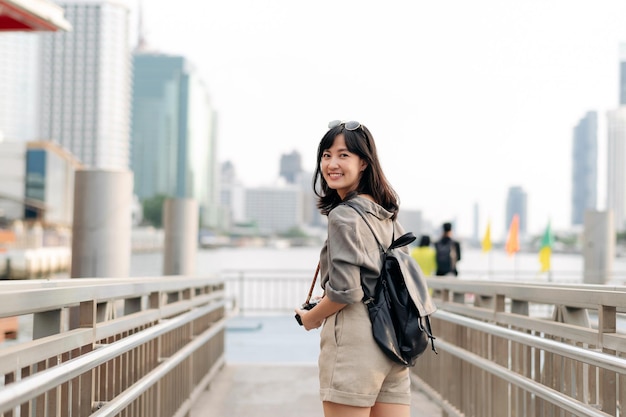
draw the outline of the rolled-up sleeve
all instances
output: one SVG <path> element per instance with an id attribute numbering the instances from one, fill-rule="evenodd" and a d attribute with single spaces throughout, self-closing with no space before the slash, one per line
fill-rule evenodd
<path id="1" fill-rule="evenodd" d="M 329 277 L 325 287 L 325 293 L 331 301 L 344 304 L 350 304 L 361 301 L 363 297 L 360 272 L 363 261 L 363 245 L 358 232 L 354 225 L 332 215 L 329 218 L 329 233 L 327 244 L 329 267 L 328 273 Z"/>

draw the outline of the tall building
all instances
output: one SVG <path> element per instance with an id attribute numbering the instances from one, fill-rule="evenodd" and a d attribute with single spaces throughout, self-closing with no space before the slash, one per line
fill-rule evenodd
<path id="1" fill-rule="evenodd" d="M 56 141 L 74 155 L 87 167 L 129 169 L 129 140 L 131 77 L 129 30 L 129 7 L 124 0 L 64 0 L 59 4 L 63 7 L 65 16 L 74 29 L 69 33 L 42 34 L 41 77 L 40 135 L 43 139 Z"/>
<path id="2" fill-rule="evenodd" d="M 0 141 L 4 140 L 24 142 L 34 140 L 38 137 L 37 127 L 39 94 L 38 90 L 39 68 L 39 35 L 30 33 L 1 33 L 0 38 Z"/>
<path id="3" fill-rule="evenodd" d="M 571 225 L 584 225 L 584 214 L 587 209 L 596 209 L 597 199 L 597 134 L 598 126 L 597 113 L 594 111 L 590 111 L 581 119 L 574 129 L 573 133 L 572 174 L 572 194 Z"/>
<path id="4" fill-rule="evenodd" d="M 231 161 L 227 161 L 222 164 L 221 169 L 220 202 L 222 206 L 227 212 L 227 220 L 224 225 L 226 229 L 230 228 L 233 224 L 245 222 L 247 220 L 245 216 L 245 188 L 241 181 L 237 178 L 236 169 Z"/>
<path id="5" fill-rule="evenodd" d="M 178 198 L 194 198 L 199 204 L 201 221 L 205 226 L 216 227 L 221 220 L 219 205 L 219 179 L 216 136 L 216 114 L 212 107 L 208 90 L 195 68 L 185 57 L 142 51 L 137 51 L 133 56 L 134 71 L 132 105 L 132 167 L 135 177 L 135 192 L 141 200 L 160 194 Z"/>
<path id="6" fill-rule="evenodd" d="M 519 232 L 523 237 L 527 232 L 527 224 L 528 220 L 527 215 L 527 194 L 521 186 L 513 186 L 509 188 L 507 198 L 506 205 L 505 230 L 508 231 L 512 220 L 515 214 L 519 214 Z"/>
<path id="7" fill-rule="evenodd" d="M 621 106 L 626 105 L 626 43 L 622 43 L 620 46 L 620 81 L 619 85 L 620 89 L 619 94 L 619 103 Z"/>
<path id="8" fill-rule="evenodd" d="M 287 182 L 291 184 L 296 184 L 298 180 L 302 173 L 301 160 L 301 155 L 295 150 L 289 154 L 285 154 L 281 155 L 280 164 L 280 176 L 286 179 Z"/>
<path id="9" fill-rule="evenodd" d="M 622 231 L 626 230 L 626 105 L 620 108 L 607 112 L 607 132 L 608 136 L 607 159 L 607 209 L 613 211 L 614 224 L 616 231 Z"/>

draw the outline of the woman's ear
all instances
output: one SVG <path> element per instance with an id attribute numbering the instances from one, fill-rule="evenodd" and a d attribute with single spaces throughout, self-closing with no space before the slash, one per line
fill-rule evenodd
<path id="1" fill-rule="evenodd" d="M 365 172 L 363 171 L 367 168 L 368 164 L 365 160 L 361 160 L 361 167 L 360 172 Z"/>

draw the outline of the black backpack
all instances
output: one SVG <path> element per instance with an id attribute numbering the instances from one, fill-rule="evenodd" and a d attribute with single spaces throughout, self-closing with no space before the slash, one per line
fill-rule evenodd
<path id="1" fill-rule="evenodd" d="M 435 243 L 436 255 L 437 269 L 440 271 L 452 271 L 454 268 L 454 264 L 453 249 L 454 241 L 451 239 L 449 239 L 445 242 L 439 241 Z"/>
<path id="2" fill-rule="evenodd" d="M 390 246 L 385 250 L 365 216 L 359 208 L 346 202 L 345 204 L 356 210 L 363 219 L 373 234 L 380 248 L 383 260 L 381 273 L 376 284 L 374 294 L 369 294 L 367 288 L 363 285 L 364 295 L 363 302 L 367 305 L 372 325 L 372 330 L 375 341 L 384 353 L 393 361 L 408 367 L 414 365 L 416 360 L 426 349 L 430 340 L 432 350 L 436 353 L 432 331 L 429 317 L 435 310 L 429 295 L 426 281 L 414 259 L 407 253 L 398 249 L 413 242 L 416 238 L 411 232 L 407 233 L 392 242 Z"/>

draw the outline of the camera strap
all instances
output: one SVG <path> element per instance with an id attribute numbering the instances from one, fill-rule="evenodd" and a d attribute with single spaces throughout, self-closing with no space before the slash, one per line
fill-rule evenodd
<path id="1" fill-rule="evenodd" d="M 311 298 L 315 285 L 318 275 L 320 268 L 320 264 L 319 261 L 314 275 L 314 276 L 308 295 L 305 303 L 308 304 Z"/>

